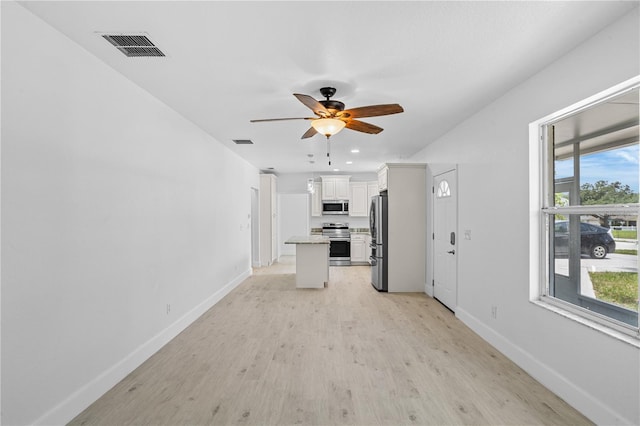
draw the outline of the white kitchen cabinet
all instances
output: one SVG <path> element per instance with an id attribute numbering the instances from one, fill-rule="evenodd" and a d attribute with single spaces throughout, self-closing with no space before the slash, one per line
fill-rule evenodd
<path id="1" fill-rule="evenodd" d="M 372 196 L 379 195 L 379 186 L 377 181 L 373 181 L 375 182 L 368 182 L 367 185 L 367 195 L 368 203 L 369 205 Z"/>
<path id="2" fill-rule="evenodd" d="M 351 194 L 349 208 L 349 216 L 356 217 L 364 217 L 368 216 L 368 193 L 367 182 L 352 182 L 350 185 L 351 190 Z"/>
<path id="3" fill-rule="evenodd" d="M 322 181 L 321 188 L 322 186 L 321 197 L 322 200 L 336 200 L 335 191 L 335 180 L 326 178 L 322 178 Z"/>
<path id="4" fill-rule="evenodd" d="M 322 184 L 319 182 L 314 182 L 313 185 L 314 191 L 311 195 L 311 217 L 318 217 L 322 216 Z"/>
<path id="5" fill-rule="evenodd" d="M 259 218 L 260 226 L 260 241 L 259 245 L 260 249 L 260 266 L 266 266 L 271 265 L 277 258 L 277 252 L 278 248 L 277 239 L 277 207 L 276 190 L 277 176 L 269 174 L 262 174 L 260 177 L 260 214 Z"/>
<path id="6" fill-rule="evenodd" d="M 322 200 L 348 200 L 350 189 L 349 184 L 350 176 L 321 176 L 322 186 Z"/>
<path id="7" fill-rule="evenodd" d="M 379 191 L 384 191 L 388 189 L 388 167 L 387 165 L 383 165 L 378 171 L 378 187 Z"/>
<path id="8" fill-rule="evenodd" d="M 315 235 L 317 236 L 293 236 L 284 243 L 295 245 L 296 266 L 296 288 L 324 288 L 329 279 L 329 249 L 330 243 L 326 237 Z"/>
<path id="9" fill-rule="evenodd" d="M 335 184 L 335 193 L 336 199 L 341 200 L 348 200 L 350 193 L 349 181 L 350 177 L 347 177 L 343 179 L 336 179 Z"/>
<path id="10" fill-rule="evenodd" d="M 368 259 L 366 247 L 366 234 L 351 233 L 351 260 L 352 264 L 359 263 L 368 263 Z"/>

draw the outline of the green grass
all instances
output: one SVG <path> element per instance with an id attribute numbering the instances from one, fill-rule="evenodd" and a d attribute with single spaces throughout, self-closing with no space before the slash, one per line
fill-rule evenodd
<path id="1" fill-rule="evenodd" d="M 637 250 L 633 249 L 616 249 L 615 252 L 616 254 L 635 255 L 637 256 L 638 252 Z"/>
<path id="2" fill-rule="evenodd" d="M 638 312 L 638 273 L 626 272 L 589 272 L 595 293 L 598 299 L 619 305 L 634 311 Z"/>
<path id="3" fill-rule="evenodd" d="M 612 233 L 614 238 L 631 239 L 637 239 L 637 230 L 618 230 L 612 229 Z"/>

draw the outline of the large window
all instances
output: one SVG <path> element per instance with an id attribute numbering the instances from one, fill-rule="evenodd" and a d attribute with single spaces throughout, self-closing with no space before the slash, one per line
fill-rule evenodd
<path id="1" fill-rule="evenodd" d="M 639 78 L 622 85 L 537 123 L 542 167 L 540 175 L 541 188 L 540 230 L 541 251 L 540 298 L 620 330 L 638 335 L 638 230 L 640 168 L 639 131 Z"/>

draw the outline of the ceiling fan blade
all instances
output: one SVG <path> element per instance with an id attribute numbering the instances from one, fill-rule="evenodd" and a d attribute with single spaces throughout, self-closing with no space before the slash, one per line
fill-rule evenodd
<path id="1" fill-rule="evenodd" d="M 274 121 L 295 120 L 313 120 L 318 118 L 316 117 L 296 117 L 292 118 L 282 118 L 262 119 L 255 119 L 249 121 L 251 122 L 263 122 Z"/>
<path id="2" fill-rule="evenodd" d="M 316 115 L 323 117 L 330 117 L 331 113 L 320 103 L 309 95 L 299 94 L 294 94 L 295 97 L 306 106 L 312 110 Z"/>
<path id="3" fill-rule="evenodd" d="M 362 121 L 356 120 L 350 120 L 346 122 L 346 126 L 344 127 L 354 130 L 366 133 L 373 134 L 377 134 L 384 130 L 382 128 Z"/>
<path id="4" fill-rule="evenodd" d="M 314 127 L 310 127 L 302 136 L 301 139 L 309 138 L 317 134 L 317 132 Z"/>
<path id="5" fill-rule="evenodd" d="M 340 117 L 358 118 L 365 117 L 370 117 L 387 115 L 399 113 L 404 112 L 404 109 L 398 104 L 383 104 L 379 105 L 374 105 L 354 108 L 343 111 L 337 114 Z"/>

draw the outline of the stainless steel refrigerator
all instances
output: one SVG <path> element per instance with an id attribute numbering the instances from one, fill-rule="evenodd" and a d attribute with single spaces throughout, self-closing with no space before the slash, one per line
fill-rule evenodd
<path id="1" fill-rule="evenodd" d="M 383 194 L 371 197 L 371 202 L 369 214 L 369 224 L 371 236 L 371 245 L 372 253 L 370 258 L 371 264 L 371 272 L 372 276 L 371 281 L 372 285 L 379 291 L 388 291 L 388 261 L 387 257 L 388 231 L 387 227 L 388 219 L 388 198 L 386 194 Z"/>

